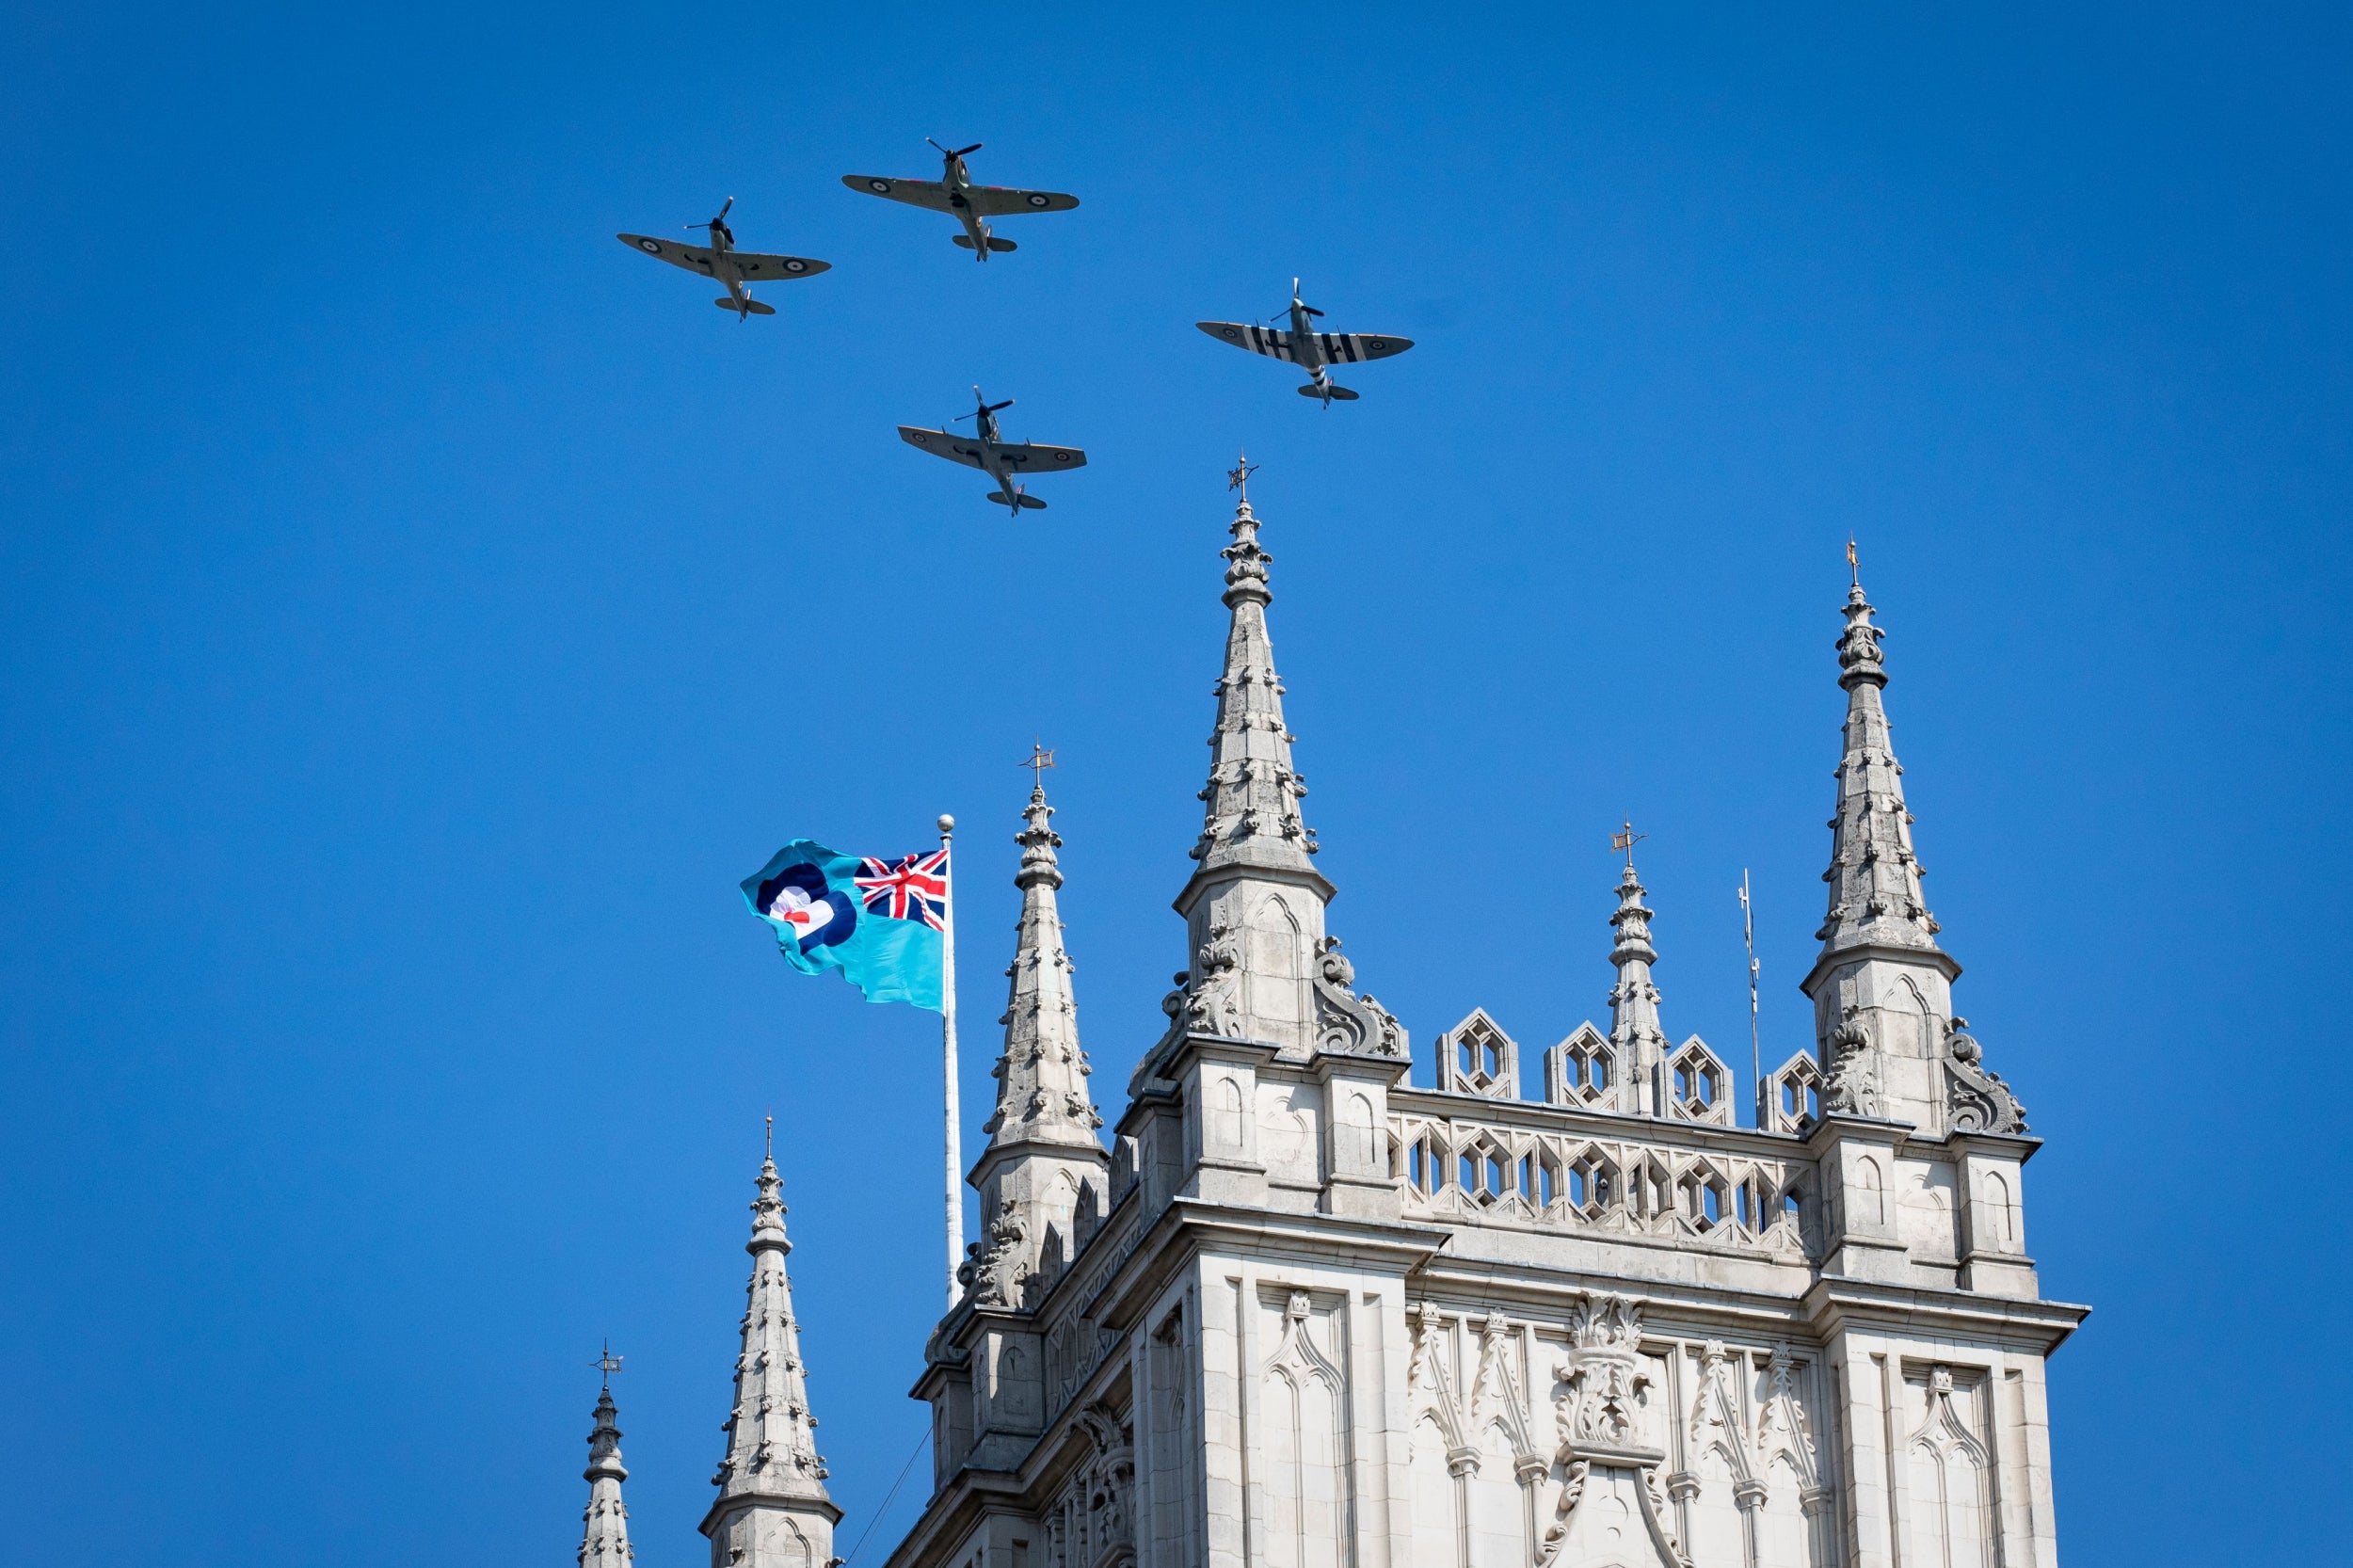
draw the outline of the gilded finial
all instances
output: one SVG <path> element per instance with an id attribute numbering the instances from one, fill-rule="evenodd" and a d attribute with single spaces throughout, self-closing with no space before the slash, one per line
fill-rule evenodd
<path id="1" fill-rule="evenodd" d="M 1624 824 L 1621 829 L 1613 833 L 1611 840 L 1612 850 L 1625 854 L 1628 870 L 1632 869 L 1634 845 L 1650 835 L 1633 831 L 1629 818 Z"/>
<path id="2" fill-rule="evenodd" d="M 1855 538 L 1851 533 L 1846 547 L 1846 557 L 1850 568 L 1850 579 L 1852 586 L 1859 588 L 1859 555 Z"/>
<path id="3" fill-rule="evenodd" d="M 1054 749 L 1043 747 L 1039 738 L 1033 737 L 1032 754 L 1017 764 L 1031 769 L 1033 774 L 1033 789 L 1042 791 L 1042 772 L 1056 767 Z"/>
<path id="4" fill-rule="evenodd" d="M 768 1113 L 765 1117 L 764 1159 L 773 1161 L 773 1128 L 774 1122 L 773 1113 Z"/>
<path id="5" fill-rule="evenodd" d="M 622 1369 L 623 1358 L 611 1352 L 608 1338 L 603 1344 L 599 1360 L 589 1365 L 603 1373 L 603 1387 L 609 1392 L 610 1377 Z"/>

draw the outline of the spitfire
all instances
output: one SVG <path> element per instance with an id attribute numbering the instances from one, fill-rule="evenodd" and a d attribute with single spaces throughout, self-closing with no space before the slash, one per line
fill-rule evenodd
<path id="1" fill-rule="evenodd" d="M 1303 302 L 1298 279 L 1294 280 L 1288 331 L 1248 324 L 1210 321 L 1196 322 L 1197 328 L 1212 337 L 1258 354 L 1299 365 L 1308 373 L 1309 382 L 1297 388 L 1302 395 L 1320 398 L 1327 409 L 1334 400 L 1354 401 L 1360 393 L 1333 382 L 1327 371 L 1332 364 L 1358 362 L 1390 357 L 1415 346 L 1412 340 L 1400 337 L 1316 331 L 1312 321 L 1324 313 Z"/>
<path id="2" fill-rule="evenodd" d="M 1082 467 L 1087 460 L 1084 451 L 1076 448 L 1004 441 L 996 415 L 1016 400 L 988 403 L 975 385 L 976 409 L 950 423 L 975 420 L 976 433 L 970 438 L 943 429 L 898 426 L 902 439 L 920 450 L 981 470 L 995 477 L 1000 488 L 985 499 L 1007 506 L 1016 519 L 1023 509 L 1045 509 L 1047 502 L 1028 494 L 1016 476 Z"/>
<path id="3" fill-rule="evenodd" d="M 1068 211 L 1080 205 L 1077 198 L 1064 193 L 975 185 L 964 159 L 983 147 L 979 143 L 951 151 L 930 137 L 926 138 L 944 157 L 943 178 L 936 182 L 855 174 L 842 176 L 842 183 L 854 190 L 917 206 L 949 213 L 958 219 L 964 232 L 953 237 L 953 244 L 975 252 L 977 261 L 985 262 L 991 252 L 1011 252 L 1018 248 L 1013 241 L 994 236 L 988 218 L 1020 214 Z"/>
<path id="4" fill-rule="evenodd" d="M 966 159 L 984 149 L 979 142 L 954 150 L 926 136 L 944 162 L 937 181 L 859 174 L 842 175 L 842 183 L 854 191 L 950 215 L 960 225 L 952 241 L 984 263 L 991 253 L 1014 252 L 1017 246 L 995 233 L 990 220 L 1017 214 L 1068 212 L 1080 204 L 1067 193 L 976 184 Z M 988 402 L 975 386 L 975 408 L 937 428 L 898 425 L 902 440 L 921 451 L 984 472 L 997 483 L 986 498 L 1015 517 L 1048 505 L 1025 488 L 1034 473 L 1084 467 L 1089 459 L 1080 448 L 1007 440 L 997 418 L 1014 400 Z M 1322 331 L 1317 327 L 1324 312 L 1305 303 L 1294 277 L 1288 325 L 1200 321 L 1197 328 L 1224 343 L 1299 366 L 1308 377 L 1296 391 L 1324 406 L 1359 399 L 1359 392 L 1332 379 L 1332 367 L 1393 357 L 1415 346 L 1411 339 L 1384 335 Z M 829 264 L 809 258 L 738 250 L 728 219 L 735 200 L 731 195 L 712 220 L 685 227 L 708 231 L 708 248 L 627 232 L 617 238 L 657 260 L 717 280 L 728 292 L 713 303 L 740 317 L 776 314 L 774 307 L 751 296 L 750 283 L 807 278 L 829 270 Z M 968 420 L 975 425 L 968 434 L 952 428 Z"/>
<path id="5" fill-rule="evenodd" d="M 752 314 L 772 315 L 775 308 L 751 296 L 745 284 L 752 281 L 785 280 L 806 278 L 829 270 L 829 263 L 802 257 L 735 250 L 733 233 L 725 221 L 735 199 L 730 195 L 714 219 L 684 227 L 708 230 L 712 244 L 706 248 L 625 232 L 616 236 L 624 243 L 668 264 L 718 280 L 728 293 L 713 304 L 736 312 L 741 322 Z"/>

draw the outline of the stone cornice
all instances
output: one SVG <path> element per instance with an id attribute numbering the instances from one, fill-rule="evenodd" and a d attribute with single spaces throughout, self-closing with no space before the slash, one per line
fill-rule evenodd
<path id="1" fill-rule="evenodd" d="M 1850 964 L 1875 959 L 1935 968 L 1942 972 L 1949 984 L 1964 971 L 1961 964 L 1939 947 L 1882 943 L 1860 942 L 1825 948 L 1800 984 L 1799 988 L 1811 999 L 1817 987 L 1830 972 Z"/>
<path id="2" fill-rule="evenodd" d="M 968 1185 L 979 1189 L 995 1167 L 1021 1159 L 1043 1157 L 1094 1162 L 1108 1169 L 1111 1154 L 1098 1142 L 1066 1142 L 1054 1139 L 1024 1137 L 1016 1140 L 988 1144 L 972 1163 L 965 1178 Z"/>
<path id="3" fill-rule="evenodd" d="M 1237 1208 L 1179 1196 L 1159 1214 L 1129 1257 L 1079 1310 L 1108 1328 L 1131 1328 L 1150 1288 L 1209 1243 L 1220 1240 L 1261 1256 L 1283 1254 L 1287 1244 L 1295 1244 L 1302 1261 L 1328 1261 L 1337 1255 L 1362 1268 L 1389 1264 L 1402 1277 L 1445 1247 L 1449 1236 L 1440 1227 L 1312 1214 Z"/>
<path id="4" fill-rule="evenodd" d="M 1337 897 L 1337 888 L 1315 868 L 1275 863 L 1260 863 L 1237 857 L 1197 868 L 1172 902 L 1172 909 L 1185 916 L 1206 889 L 1221 882 L 1244 880 L 1288 884 L 1311 892 L 1327 905 Z"/>
<path id="5" fill-rule="evenodd" d="M 745 1507 L 762 1507 L 821 1514 L 831 1525 L 839 1523 L 844 1512 L 826 1497 L 747 1489 L 723 1494 L 713 1501 L 698 1528 L 707 1537 L 728 1514 Z"/>
<path id="6" fill-rule="evenodd" d="M 1914 1340 L 1945 1325 L 1977 1338 L 1999 1340 L 2047 1357 L 2091 1314 L 2089 1306 L 2045 1300 L 2030 1300 L 1882 1283 L 1840 1276 L 1824 1276 L 1802 1298 L 1808 1329 L 1823 1340 L 1851 1330 L 1881 1330 Z"/>

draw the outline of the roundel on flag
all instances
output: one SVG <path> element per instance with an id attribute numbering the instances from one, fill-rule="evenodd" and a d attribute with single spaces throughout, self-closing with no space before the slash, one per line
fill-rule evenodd
<path id="1" fill-rule="evenodd" d="M 802 863 L 788 866 L 758 887 L 757 901 L 760 914 L 792 933 L 800 951 L 805 953 L 845 941 L 856 927 L 856 904 L 841 892 L 831 889 L 823 872 L 813 865 Z"/>

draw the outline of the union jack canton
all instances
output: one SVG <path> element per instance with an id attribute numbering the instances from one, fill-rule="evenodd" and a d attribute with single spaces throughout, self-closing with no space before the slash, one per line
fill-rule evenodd
<path id="1" fill-rule="evenodd" d="M 868 912 L 893 919 L 917 920 L 935 930 L 943 930 L 950 850 L 943 848 L 926 855 L 909 855 L 895 862 L 871 857 L 863 857 L 863 873 L 854 878 Z"/>

